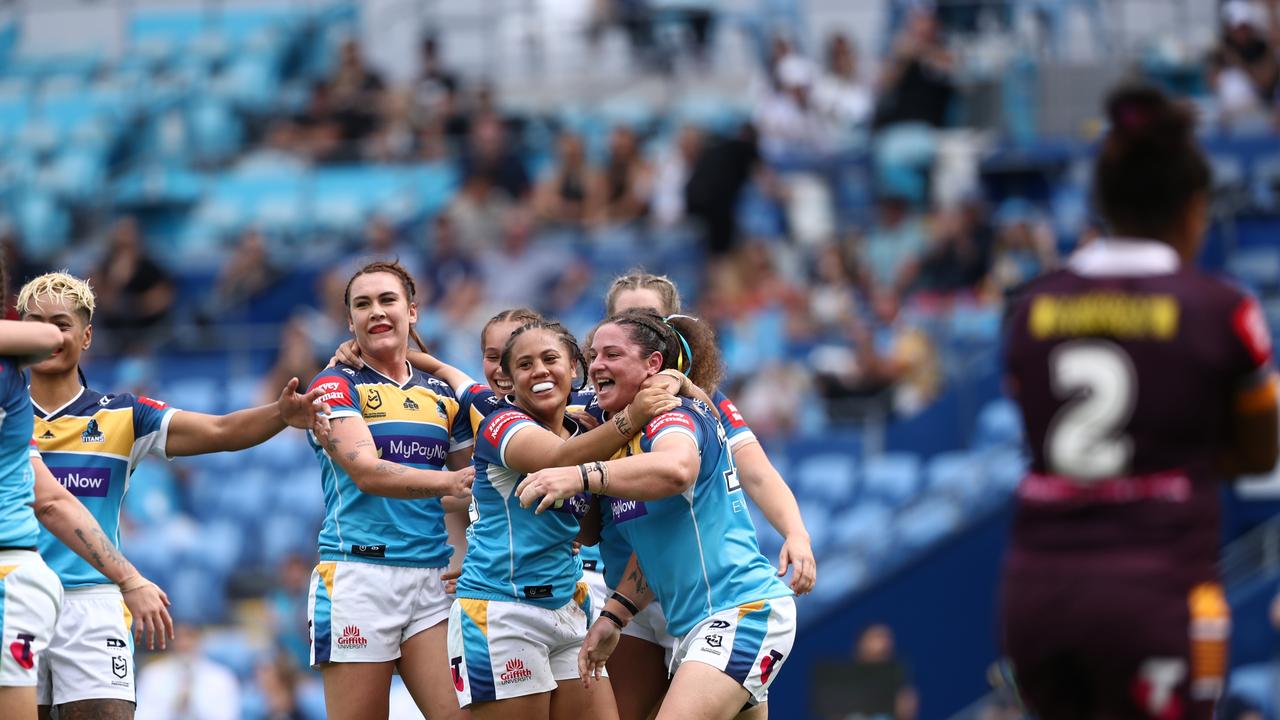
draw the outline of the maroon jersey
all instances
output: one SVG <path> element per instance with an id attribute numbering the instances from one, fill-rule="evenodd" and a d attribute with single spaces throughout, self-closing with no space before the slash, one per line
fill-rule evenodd
<path id="1" fill-rule="evenodd" d="M 1237 287 L 1196 269 L 1180 267 L 1174 250 L 1156 242 L 1105 240 L 1079 251 L 1065 269 L 1030 282 L 1009 317 L 1005 360 L 1011 392 L 1021 408 L 1032 456 L 1030 471 L 1019 486 L 1009 562 L 1010 572 L 1039 570 L 1072 574 L 1146 576 L 1183 586 L 1215 578 L 1219 514 L 1217 461 L 1227 446 L 1233 399 L 1239 389 L 1264 380 L 1271 363 L 1270 340 L 1257 302 Z"/>

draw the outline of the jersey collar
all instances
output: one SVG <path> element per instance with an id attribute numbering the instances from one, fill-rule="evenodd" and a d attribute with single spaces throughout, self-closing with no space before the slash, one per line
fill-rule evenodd
<path id="1" fill-rule="evenodd" d="M 59 414 L 76 403 L 84 394 L 87 388 L 82 384 L 75 396 L 61 406 L 51 412 L 47 412 L 42 408 L 32 399 L 32 405 L 35 410 L 41 417 L 41 419 L 48 420 Z M 28 384 L 28 393 L 30 393 L 30 387 Z"/>
<path id="2" fill-rule="evenodd" d="M 403 385 L 399 383 L 381 372 L 366 362 L 364 368 L 384 379 L 389 383 L 402 390 L 407 388 L 415 381 L 415 369 L 407 360 L 405 364 L 409 372 L 409 377 Z"/>
<path id="3" fill-rule="evenodd" d="M 1181 262 L 1175 250 L 1167 244 L 1154 240 L 1131 238 L 1099 238 L 1072 254 L 1067 263 L 1069 269 L 1076 274 L 1089 277 L 1122 276 L 1148 276 L 1172 274 L 1179 269 Z"/>

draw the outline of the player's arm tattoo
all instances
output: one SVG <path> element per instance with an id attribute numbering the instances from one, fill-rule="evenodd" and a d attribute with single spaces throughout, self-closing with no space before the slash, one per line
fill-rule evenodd
<path id="1" fill-rule="evenodd" d="M 627 579 L 633 582 L 638 595 L 643 596 L 649 594 L 649 587 L 643 573 L 638 566 L 628 575 Z"/>
<path id="2" fill-rule="evenodd" d="M 95 569 L 102 570 L 108 566 L 108 558 L 111 564 L 120 565 L 126 565 L 127 561 L 119 551 L 102 532 L 100 528 L 91 529 L 88 535 L 80 527 L 73 530 L 90 556 Z"/>
<path id="3" fill-rule="evenodd" d="M 60 720 L 132 720 L 133 716 L 134 703 L 125 700 L 113 699 L 93 699 L 62 704 L 58 706 L 56 717 Z"/>

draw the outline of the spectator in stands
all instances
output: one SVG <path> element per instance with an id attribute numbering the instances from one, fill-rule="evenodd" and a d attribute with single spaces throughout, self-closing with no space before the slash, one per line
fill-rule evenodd
<path id="1" fill-rule="evenodd" d="M 439 111 L 449 98 L 454 95 L 460 87 L 460 82 L 456 73 L 445 66 L 440 54 L 439 36 L 433 33 L 423 35 L 419 47 L 419 67 L 414 89 L 414 99 L 419 107 L 434 112 Z"/>
<path id="2" fill-rule="evenodd" d="M 923 218 L 911 208 L 908 200 L 900 195 L 890 193 L 884 195 L 877 201 L 877 221 L 862 239 L 856 252 L 858 279 L 865 295 L 869 297 L 887 295 L 897 298 L 903 294 L 914 278 L 926 248 L 926 228 Z"/>
<path id="3" fill-rule="evenodd" d="M 296 147 L 303 156 L 314 162 L 321 163 L 336 162 L 352 158 L 349 152 L 350 148 L 343 145 L 344 130 L 333 101 L 329 86 L 323 82 L 317 82 L 312 85 L 306 108 L 294 118 L 293 123 L 298 128 L 299 137 Z"/>
<path id="4" fill-rule="evenodd" d="M 275 576 L 278 583 L 271 591 L 267 599 L 271 631 L 282 653 L 277 659 L 277 663 L 282 662 L 287 666 L 308 667 L 310 653 L 307 607 L 308 588 L 311 566 L 307 559 L 299 555 L 289 555 L 281 564 Z M 319 368 L 312 364 L 313 369 L 318 373 Z"/>
<path id="5" fill-rule="evenodd" d="M 485 282 L 484 298 L 487 303 L 499 309 L 519 306 L 533 299 L 546 297 L 572 260 L 554 246 L 533 242 L 533 235 L 536 229 L 535 219 L 530 208 L 520 206 L 511 210 L 504 219 L 500 246 L 481 254 L 481 270 Z"/>
<path id="6" fill-rule="evenodd" d="M 126 349 L 137 349 L 149 344 L 160 326 L 169 316 L 175 297 L 175 289 L 167 272 L 148 255 L 143 247 L 138 221 L 130 215 L 118 219 L 112 229 L 107 250 L 91 279 L 97 298 L 97 322 L 108 331 L 100 338 L 116 338 L 112 342 L 121 342 Z"/>
<path id="7" fill-rule="evenodd" d="M 813 103 L 839 135 L 848 137 L 854 129 L 864 129 L 869 126 L 874 106 L 874 94 L 870 84 L 859 75 L 857 52 L 852 40 L 843 33 L 834 33 L 828 40 L 826 52 L 826 67 L 814 86 Z"/>
<path id="8" fill-rule="evenodd" d="M 261 692 L 264 705 L 262 720 L 307 720 L 307 716 L 299 706 L 298 698 L 300 677 L 295 662 L 287 655 L 275 655 L 269 659 L 258 664 L 255 670 L 255 677 L 257 688 Z M 300 591 L 305 598 L 306 588 L 306 581 L 304 576 L 303 586 Z"/>
<path id="9" fill-rule="evenodd" d="M 203 319 L 215 321 L 225 318 L 228 313 L 242 308 L 253 298 L 273 285 L 281 275 L 281 271 L 275 267 L 269 254 L 262 234 L 255 228 L 249 228 L 243 232 L 220 271 L 211 297 L 202 313 Z"/>
<path id="10" fill-rule="evenodd" d="M 593 219 L 606 224 L 626 224 L 639 221 L 647 217 L 652 189 L 652 167 L 641 151 L 637 134 L 632 128 L 621 125 L 612 129 L 609 140 L 609 156 L 605 166 L 597 173 L 591 193 Z"/>
<path id="11" fill-rule="evenodd" d="M 880 79 L 873 123 L 877 129 L 903 123 L 920 123 L 937 128 L 946 124 L 948 110 L 955 91 L 953 78 L 955 59 L 943 43 L 938 24 L 932 11 L 922 6 L 917 6 L 911 13 L 902 32 L 896 40 L 891 55 L 887 59 Z"/>
<path id="12" fill-rule="evenodd" d="M 382 97 L 386 86 L 380 76 L 365 64 L 358 41 L 348 38 L 341 47 L 340 56 L 336 69 L 328 81 L 328 90 L 341 127 L 343 142 L 357 143 L 370 135 L 376 127 L 378 109 L 382 107 Z"/>
<path id="13" fill-rule="evenodd" d="M 945 209 L 937 213 L 929 234 L 929 244 L 923 253 L 911 289 L 925 293 L 943 295 L 978 290 L 989 273 L 994 242 L 994 231 L 988 222 L 981 202 L 972 198 L 958 207 Z"/>
<path id="14" fill-rule="evenodd" d="M 705 145 L 704 133 L 697 127 L 690 124 L 681 128 L 674 142 L 665 149 L 655 166 L 651 207 L 652 218 L 659 227 L 668 228 L 682 224 L 687 219 L 686 191 L 694 166 Z"/>
<path id="15" fill-rule="evenodd" d="M 793 53 L 785 56 L 778 63 L 776 71 L 777 88 L 766 94 L 754 111 L 754 119 L 759 129 L 760 147 L 766 157 L 772 159 L 788 158 L 819 159 L 828 156 L 834 148 L 834 136 L 828 120 L 815 104 L 814 91 L 817 72 L 810 61 Z"/>
<path id="16" fill-rule="evenodd" d="M 522 161 L 517 152 L 509 144 L 506 129 L 501 118 L 492 113 L 483 113 L 476 116 L 469 133 L 469 141 L 462 160 L 462 173 L 463 177 L 485 176 L 493 186 L 512 200 L 523 200 L 531 190 L 531 183 Z"/>
<path id="17" fill-rule="evenodd" d="M 1059 260 L 1053 231 L 1031 204 L 1020 198 L 1011 198 L 1003 203 L 996 217 L 997 233 L 990 271 L 986 283 L 987 297 L 998 300 L 1011 290 L 1028 281 L 1057 267 Z"/>
<path id="18" fill-rule="evenodd" d="M 447 315 L 454 317 L 463 317 L 482 302 L 483 284 L 481 271 L 473 249 L 460 243 L 451 216 L 446 213 L 440 213 L 432 221 L 428 243 L 429 247 L 427 269 L 424 276 L 431 294 L 423 296 L 429 298 L 430 304 L 436 306 Z"/>
<path id="19" fill-rule="evenodd" d="M 382 106 L 376 129 L 364 148 L 364 156 L 371 161 L 385 163 L 399 163 L 411 160 L 417 151 L 418 124 L 413 113 L 412 97 L 406 92 L 396 91 L 388 91 L 382 95 Z"/>
<path id="20" fill-rule="evenodd" d="M 495 246 L 502 234 L 503 221 L 516 205 L 507 193 L 497 186 L 493 177 L 482 169 L 476 168 L 467 174 L 461 187 L 450 204 L 447 212 L 461 246 L 478 253 Z"/>
<path id="21" fill-rule="evenodd" d="M 554 165 L 538 184 L 534 196 L 534 207 L 541 221 L 570 228 L 582 228 L 587 224 L 591 189 L 594 173 L 587 161 L 585 147 L 581 135 L 566 131 L 559 136 L 557 147 L 557 157 Z"/>
<path id="22" fill-rule="evenodd" d="M 1276 56 L 1280 43 L 1280 11 L 1277 0 L 1265 0 L 1266 10 L 1247 0 L 1231 0 L 1222 5 L 1223 34 L 1220 43 L 1210 56 L 1208 66 L 1209 80 L 1217 102 L 1220 122 L 1229 127 L 1253 121 L 1260 125 L 1266 122 L 1280 90 L 1280 57 Z"/>
<path id="23" fill-rule="evenodd" d="M 238 720 L 241 716 L 240 682 L 229 669 L 203 656 L 200 650 L 200 630 L 192 625 L 180 623 L 175 627 L 175 638 L 169 652 L 164 656 L 143 666 L 138 672 L 136 720 L 170 720 L 176 718 L 187 720 Z"/>
<path id="24" fill-rule="evenodd" d="M 704 245 L 713 256 L 723 256 L 736 246 L 738 231 L 737 212 L 739 200 L 745 187 L 762 167 L 755 128 L 749 124 L 744 124 L 731 136 L 709 144 L 697 158 L 686 187 L 686 207 L 689 215 L 703 224 Z"/>
<path id="25" fill-rule="evenodd" d="M 829 662 L 817 669 L 814 684 L 814 708 L 817 715 L 825 720 L 845 720 L 849 718 L 892 718 L 896 720 L 913 720 L 918 714 L 918 698 L 911 684 L 910 671 L 906 663 L 896 655 L 892 630 L 885 624 L 873 624 L 864 629 L 855 643 L 853 662 Z"/>

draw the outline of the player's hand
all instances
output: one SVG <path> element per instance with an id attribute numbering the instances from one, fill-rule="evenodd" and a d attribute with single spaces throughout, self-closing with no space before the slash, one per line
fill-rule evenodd
<path id="1" fill-rule="evenodd" d="M 808 535 L 794 534 L 785 539 L 779 555 L 777 576 L 781 577 L 785 575 L 789 566 L 794 566 L 794 570 L 790 585 L 791 589 L 798 595 L 802 595 L 812 591 L 816 583 L 816 562 Z"/>
<path id="2" fill-rule="evenodd" d="M 168 639 L 174 638 L 174 628 L 172 619 L 167 608 L 170 603 L 166 593 L 155 584 L 142 578 L 142 583 L 126 592 L 122 592 L 124 603 L 132 615 L 135 643 L 141 644 L 145 636 L 148 650 L 155 650 L 157 638 L 160 648 L 165 650 Z"/>
<path id="3" fill-rule="evenodd" d="M 536 504 L 535 514 L 539 514 L 563 501 L 580 493 L 582 488 L 581 472 L 577 466 L 542 469 L 527 476 L 516 488 L 522 508 L 528 508 Z"/>
<path id="4" fill-rule="evenodd" d="M 585 687 L 589 688 L 592 682 L 600 679 L 601 671 L 605 669 L 606 662 L 618 644 L 621 632 L 617 625 L 605 617 L 593 622 L 580 650 L 578 658 L 579 673 Z"/>
<path id="5" fill-rule="evenodd" d="M 655 417 L 680 406 L 681 401 L 664 387 L 655 386 L 640 389 L 629 405 L 624 410 L 628 415 L 632 428 L 641 429 Z"/>
<path id="6" fill-rule="evenodd" d="M 582 411 L 566 412 L 566 414 L 574 419 L 580 425 L 587 430 L 593 429 L 600 425 L 599 419 L 589 413 Z"/>
<path id="7" fill-rule="evenodd" d="M 322 393 L 321 388 L 316 388 L 302 395 L 296 392 L 300 382 L 295 376 L 284 387 L 277 401 L 277 409 L 283 421 L 289 426 L 309 430 L 314 429 L 317 417 L 321 413 L 320 406 L 315 403 Z"/>
<path id="8" fill-rule="evenodd" d="M 456 595 L 457 582 L 461 574 L 461 569 L 449 570 L 442 573 L 441 578 L 444 584 L 444 589 L 447 595 Z"/>
<path id="9" fill-rule="evenodd" d="M 582 543 L 577 540 L 571 541 L 571 553 L 574 555 L 578 555 L 581 551 Z"/>
<path id="10" fill-rule="evenodd" d="M 331 438 L 332 428 L 330 420 L 332 411 L 329 405 L 326 403 L 316 401 L 317 411 L 314 427 L 311 430 L 317 444 L 322 448 L 328 449 Z"/>
<path id="11" fill-rule="evenodd" d="M 439 471 L 443 477 L 438 496 L 443 497 L 454 497 L 469 500 L 471 496 L 471 490 L 475 474 L 474 466 L 469 465 L 457 470 L 451 470 Z"/>
<path id="12" fill-rule="evenodd" d="M 653 387 L 662 387 L 668 390 L 671 394 L 685 396 L 703 403 L 709 407 L 714 415 L 719 419 L 720 415 L 719 410 L 705 391 L 694 383 L 684 374 L 674 369 L 668 369 L 647 378 L 642 384 L 640 388 Z"/>
<path id="13" fill-rule="evenodd" d="M 326 367 L 331 368 L 340 363 L 359 369 L 364 367 L 361 351 L 356 341 L 353 339 L 344 342 L 338 346 L 333 356 Z"/>

